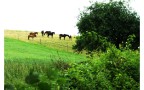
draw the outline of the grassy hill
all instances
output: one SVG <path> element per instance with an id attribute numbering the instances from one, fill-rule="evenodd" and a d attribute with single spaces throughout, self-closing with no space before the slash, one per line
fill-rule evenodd
<path id="1" fill-rule="evenodd" d="M 27 41 L 27 35 L 30 33 L 26 31 L 5 31 L 4 46 L 4 79 L 5 87 L 10 88 L 9 90 L 65 90 L 69 90 L 71 86 L 72 90 L 80 89 L 78 90 L 95 90 L 99 89 L 108 90 L 139 90 L 140 82 L 139 84 L 140 78 L 139 79 L 140 72 L 139 68 L 140 64 L 140 55 L 139 50 L 133 51 L 134 50 L 124 49 L 120 50 L 113 47 L 107 49 L 107 52 L 97 53 L 95 51 L 93 58 L 86 58 L 86 55 L 82 54 L 77 54 L 73 52 L 72 48 L 71 48 L 75 41 L 74 39 L 70 40 L 68 38 L 65 40 L 59 40 L 57 34 L 52 38 L 43 37 L 38 33 L 38 37 Z M 73 63 L 77 61 L 79 63 Z"/>
<path id="2" fill-rule="evenodd" d="M 76 36 L 72 36 L 72 40 L 69 40 L 69 39 L 67 36 L 65 40 L 63 40 L 63 37 L 60 41 L 59 39 L 59 35 L 57 34 L 54 35 L 52 39 L 50 35 L 49 39 L 46 35 L 42 37 L 41 33 L 39 31 L 37 37 L 33 39 L 31 37 L 29 41 L 28 39 L 28 36 L 31 31 L 27 31 L 13 30 L 5 30 L 4 33 L 4 37 L 7 37 L 19 40 L 26 42 L 38 44 L 40 44 L 47 47 L 59 50 L 61 50 L 69 52 L 73 52 L 72 47 L 73 44 L 75 44 L 75 39 L 74 37 Z"/>
<path id="3" fill-rule="evenodd" d="M 27 40 L 27 34 L 30 32 L 24 31 L 5 31 L 4 36 L 4 81 L 5 79 L 4 83 L 7 84 L 11 84 L 15 85 L 16 89 L 17 88 L 21 87 L 19 85 L 30 87 L 25 83 L 25 78 L 28 74 L 31 69 L 35 69 L 37 72 L 42 73 L 47 73 L 47 72 L 51 67 L 51 65 L 57 63 L 58 61 L 58 65 L 62 63 L 63 64 L 69 64 L 75 62 L 85 61 L 86 59 L 85 55 L 82 55 L 74 53 L 72 49 L 70 47 L 74 42 L 74 40 L 70 41 L 68 38 L 65 40 L 59 40 L 57 36 L 57 38 L 55 37 L 52 39 L 53 38 L 41 37 L 39 34 L 38 37 L 30 40 Z M 67 44 L 65 43 L 69 43 L 69 48 L 62 46 L 63 44 Z M 18 38 L 17 39 L 17 34 L 20 33 L 21 33 L 20 37 Z M 40 39 L 44 42 L 39 43 L 39 39 Z M 31 90 L 36 90 L 34 89 L 28 89 Z M 61 47 L 59 46 L 61 43 Z M 47 42 L 45 41 L 50 40 Z M 54 45 L 53 43 L 54 41 Z M 19 90 L 21 90 L 20 88 Z"/>
<path id="4" fill-rule="evenodd" d="M 29 60 L 27 61 L 32 60 L 48 61 L 49 61 L 53 59 L 57 59 L 56 60 L 60 59 L 68 61 L 74 61 L 85 60 L 85 57 L 82 55 L 77 54 L 70 52 L 63 51 L 59 51 L 59 50 L 43 46 L 43 45 L 31 43 L 26 42 L 10 38 L 6 38 L 5 36 L 4 43 L 4 47 L 5 45 L 4 52 L 5 53 L 4 56 L 5 60 L 25 60 L 23 61 Z"/>

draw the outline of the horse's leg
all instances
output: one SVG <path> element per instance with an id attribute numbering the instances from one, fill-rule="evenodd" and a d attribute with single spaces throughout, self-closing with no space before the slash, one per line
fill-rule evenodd
<path id="1" fill-rule="evenodd" d="M 64 35 L 64 39 L 65 41 L 65 37 Z"/>
<path id="2" fill-rule="evenodd" d="M 29 41 L 29 37 L 28 35 L 28 39 Z"/>

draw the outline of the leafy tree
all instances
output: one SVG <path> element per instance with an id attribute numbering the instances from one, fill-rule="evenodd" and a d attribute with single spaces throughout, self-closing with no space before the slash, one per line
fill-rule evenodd
<path id="1" fill-rule="evenodd" d="M 137 13 L 131 10 L 130 7 L 126 6 L 125 7 L 125 3 L 121 1 L 111 1 L 108 3 L 100 3 L 96 2 L 89 7 L 86 8 L 86 10 L 80 13 L 79 22 L 78 20 L 77 26 L 80 34 L 80 38 L 76 41 L 75 49 L 78 48 L 80 48 L 77 50 L 81 50 L 83 49 L 92 42 L 94 42 L 95 39 L 91 38 L 94 36 L 92 36 L 88 43 L 84 43 L 88 41 L 85 39 L 84 41 L 83 37 L 87 37 L 85 35 L 86 33 L 94 31 L 95 32 L 99 35 L 103 37 L 106 37 L 108 41 L 112 43 L 118 48 L 119 48 L 119 44 L 121 44 L 124 46 L 126 46 L 127 39 L 129 35 L 136 35 L 132 43 L 131 41 L 131 49 L 136 49 L 139 47 L 140 43 L 140 29 L 139 31 L 140 22 L 139 15 L 138 17 Z M 81 47 L 77 45 L 81 45 L 83 47 Z M 79 41 L 82 39 L 82 42 Z M 95 50 L 95 49 L 96 48 L 92 49 Z M 83 43 L 85 44 L 82 44 Z"/>
<path id="2" fill-rule="evenodd" d="M 84 33 L 80 36 L 75 38 L 77 38 L 76 44 L 77 43 L 74 47 L 73 45 L 73 49 L 75 49 L 77 51 L 82 51 L 83 49 L 88 51 L 89 52 L 94 51 L 92 50 L 102 51 L 100 50 L 105 51 L 106 51 L 106 48 L 109 47 L 110 43 L 107 42 L 107 39 L 97 34 L 97 33 L 93 31 L 91 32 Z"/>

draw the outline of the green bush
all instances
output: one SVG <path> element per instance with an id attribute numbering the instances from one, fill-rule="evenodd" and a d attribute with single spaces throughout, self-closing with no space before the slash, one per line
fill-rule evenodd
<path id="1" fill-rule="evenodd" d="M 79 90 L 119 90 L 123 90 L 121 89 L 127 90 L 131 90 L 129 89 L 135 90 L 139 89 L 139 77 L 140 73 L 139 66 L 139 62 L 140 58 L 139 53 L 136 52 L 138 51 L 133 51 L 127 50 L 121 51 L 117 49 L 114 47 L 111 48 L 107 50 L 107 52 L 102 54 L 99 58 L 94 61 L 88 61 L 84 63 L 77 63 L 73 64 L 71 68 L 69 68 L 63 75 L 63 79 L 64 77 L 66 81 L 65 81 L 68 86 L 70 89 Z"/>
<path id="2" fill-rule="evenodd" d="M 106 50 L 108 51 L 104 53 L 101 53 L 100 57 L 98 58 L 94 56 L 93 59 L 81 62 L 69 64 L 63 61 L 58 61 L 52 62 L 51 66 L 50 67 L 45 74 L 43 73 L 38 73 L 32 70 L 30 71 L 28 76 L 26 78 L 31 76 L 33 77 L 29 78 L 27 82 L 31 87 L 25 87 L 19 86 L 19 88 L 27 88 L 25 89 L 32 88 L 36 88 L 39 90 L 86 90 L 138 90 L 140 87 L 140 68 L 139 70 L 140 62 L 139 63 L 140 58 L 139 51 L 125 50 L 120 50 L 115 48 L 117 47 L 112 47 Z M 68 68 L 64 69 L 63 66 L 68 65 Z M 33 79 L 31 82 L 29 81 L 32 79 Z"/>

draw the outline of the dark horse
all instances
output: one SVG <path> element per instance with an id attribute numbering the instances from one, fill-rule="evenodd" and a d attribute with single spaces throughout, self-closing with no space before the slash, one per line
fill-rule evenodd
<path id="1" fill-rule="evenodd" d="M 61 37 L 64 37 L 64 41 L 66 36 L 68 36 L 70 40 L 72 37 L 71 35 L 65 34 L 59 34 L 59 38 L 61 41 Z"/>
<path id="2" fill-rule="evenodd" d="M 31 36 L 32 40 L 35 36 L 36 38 L 36 34 L 29 34 L 28 37 L 28 41 Z"/>
<path id="3" fill-rule="evenodd" d="M 45 34 L 44 31 L 41 31 L 42 36 L 46 35 Z"/>
<path id="4" fill-rule="evenodd" d="M 53 39 L 53 34 L 54 36 L 55 32 L 47 31 L 46 30 L 45 35 L 46 33 L 48 38 L 50 34 L 51 35 Z"/>

